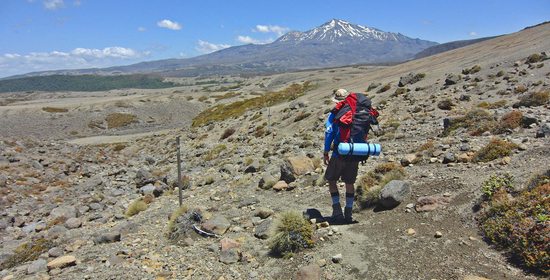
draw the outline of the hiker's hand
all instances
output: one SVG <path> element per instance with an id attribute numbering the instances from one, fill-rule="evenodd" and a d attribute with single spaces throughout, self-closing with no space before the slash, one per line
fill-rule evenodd
<path id="1" fill-rule="evenodd" d="M 326 164 L 327 166 L 330 158 L 328 152 L 324 152 L 323 157 L 325 166 Z"/>

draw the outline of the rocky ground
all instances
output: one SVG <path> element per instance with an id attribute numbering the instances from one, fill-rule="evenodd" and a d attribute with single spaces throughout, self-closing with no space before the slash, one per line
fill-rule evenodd
<path id="1" fill-rule="evenodd" d="M 107 93 L 14 94 L 3 97 L 0 148 L 0 230 L 2 279 L 482 279 L 538 279 L 544 277 L 525 271 L 507 259 L 505 254 L 484 241 L 477 226 L 475 208 L 481 196 L 480 185 L 493 174 L 510 173 L 519 189 L 534 175 L 546 171 L 550 165 L 550 113 L 548 104 L 513 107 L 521 98 L 535 92 L 548 92 L 550 83 L 550 60 L 530 61 L 530 55 L 550 52 L 549 24 L 435 56 L 388 68 L 346 67 L 250 78 L 243 82 L 235 78 L 239 94 L 222 98 L 228 88 L 206 89 L 201 83 L 161 92 L 118 91 Z M 398 206 L 390 210 L 355 207 L 354 218 L 359 222 L 351 225 L 315 224 L 315 246 L 283 259 L 269 255 L 268 240 L 274 220 L 284 211 L 316 208 L 326 215 L 330 215 L 330 197 L 322 177 L 324 170 L 321 160 L 324 118 L 331 105 L 330 96 L 333 88 L 342 87 L 361 92 L 376 84 L 367 92 L 381 112 L 381 131 L 370 140 L 383 146 L 383 154 L 360 165 L 360 174 L 366 174 L 381 163 L 394 162 L 403 166 L 411 189 Z M 315 86 L 298 99 L 258 110 L 252 110 L 239 117 L 199 127 L 189 127 L 191 118 L 209 105 L 242 100 L 309 80 Z M 458 118 L 472 109 L 482 107 L 497 119 L 514 110 L 521 111 L 524 120 L 519 127 L 472 136 L 466 127 L 443 136 L 443 118 Z M 168 238 L 168 219 L 178 207 L 176 147 L 175 136 L 181 136 L 182 173 L 189 179 L 183 194 L 183 205 L 201 212 L 202 220 L 196 226 L 217 236 L 207 237 L 192 233 L 176 242 Z M 472 156 L 495 137 L 517 144 L 512 154 L 486 163 L 472 162 Z M 133 113 L 138 120 L 118 127 L 108 127 L 106 115 L 112 112 Z M 131 203 L 140 199 L 146 200 L 148 208 L 132 216 L 125 214 Z M 137 136 L 110 141 L 112 135 L 144 133 Z M 49 112 L 43 107 L 66 108 L 66 112 Z"/>

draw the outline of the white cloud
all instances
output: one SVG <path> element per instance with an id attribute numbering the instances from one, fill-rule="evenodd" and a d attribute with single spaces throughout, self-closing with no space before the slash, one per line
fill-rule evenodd
<path id="1" fill-rule="evenodd" d="M 275 33 L 279 36 L 281 36 L 283 35 L 291 29 L 288 28 L 275 25 L 256 25 L 256 28 L 253 30 L 255 31 L 263 33 Z"/>
<path id="2" fill-rule="evenodd" d="M 468 34 L 471 36 L 477 36 L 478 35 L 477 32 L 473 31 Z"/>
<path id="3" fill-rule="evenodd" d="M 146 30 L 146 28 L 144 27 L 139 27 L 136 29 L 140 32 L 145 32 Z"/>
<path id="4" fill-rule="evenodd" d="M 201 53 L 205 54 L 213 52 L 230 47 L 231 47 L 231 45 L 225 44 L 215 44 L 200 40 L 198 41 L 198 45 L 195 49 Z"/>
<path id="5" fill-rule="evenodd" d="M 171 21 L 172 20 L 165 19 L 158 22 L 157 21 L 157 26 L 164 28 L 170 29 L 173 30 L 180 30 L 182 27 L 179 23 Z"/>
<path id="6" fill-rule="evenodd" d="M 44 0 L 43 3 L 44 7 L 49 10 L 56 10 L 60 8 L 64 7 L 64 1 L 62 0 Z"/>
<path id="7" fill-rule="evenodd" d="M 81 48 L 76 48 L 68 52 L 59 51 L 43 52 L 32 52 L 27 54 L 7 53 L 0 56 L 0 77 L 8 76 L 36 71 L 42 71 L 58 69 L 74 69 L 83 68 L 104 67 L 135 62 L 139 59 L 149 55 L 151 52 L 140 52 L 130 48 L 118 47 L 114 46 L 101 49 Z"/>
<path id="8" fill-rule="evenodd" d="M 265 44 L 270 43 L 274 40 L 273 39 L 261 40 L 255 39 L 248 36 L 239 35 L 237 38 L 238 41 L 242 43 L 249 44 Z"/>

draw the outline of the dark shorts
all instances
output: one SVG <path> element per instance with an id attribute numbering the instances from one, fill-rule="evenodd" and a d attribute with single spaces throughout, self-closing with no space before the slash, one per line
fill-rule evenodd
<path id="1" fill-rule="evenodd" d="M 336 181 L 341 178 L 344 183 L 349 184 L 354 184 L 358 173 L 358 167 L 359 161 L 347 161 L 338 156 L 336 157 L 332 156 L 330 159 L 324 176 L 327 181 Z"/>

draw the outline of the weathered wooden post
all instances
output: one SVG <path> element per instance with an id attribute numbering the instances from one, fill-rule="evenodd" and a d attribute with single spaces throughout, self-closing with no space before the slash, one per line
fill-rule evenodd
<path id="1" fill-rule="evenodd" d="M 181 170 L 181 166 L 180 147 L 180 136 L 177 136 L 176 140 L 177 150 L 177 163 L 178 179 L 179 199 L 179 205 L 181 208 L 182 204 L 182 185 Z"/>

